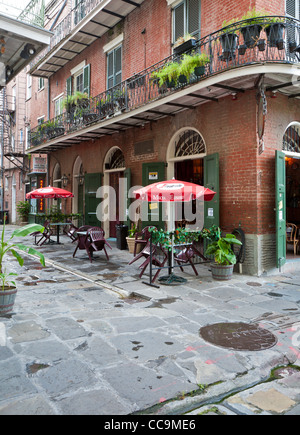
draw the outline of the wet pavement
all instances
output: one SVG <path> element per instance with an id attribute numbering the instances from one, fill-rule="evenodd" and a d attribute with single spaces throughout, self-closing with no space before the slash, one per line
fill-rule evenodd
<path id="1" fill-rule="evenodd" d="M 64 235 L 60 245 L 45 245 L 39 248 L 46 258 L 45 269 L 34 257 L 26 256 L 24 267 L 20 268 L 12 256 L 8 261 L 10 270 L 21 272 L 17 282 L 18 292 L 12 316 L 0 317 L 0 415 L 94 415 L 189 415 L 267 415 L 271 414 L 300 415 L 300 272 L 258 277 L 246 276 L 235 273 L 232 280 L 223 282 L 213 280 L 208 265 L 197 266 L 198 278 L 189 266 L 183 273 L 178 269 L 175 273 L 188 279 L 186 283 L 174 286 L 161 285 L 157 288 L 144 284 L 149 277 L 139 278 L 141 260 L 129 266 L 132 255 L 115 247 L 115 242 L 108 262 L 103 251 L 94 254 L 95 258 L 91 264 L 85 251 L 79 251 L 72 257 L 75 245 Z M 14 227 L 8 226 L 8 234 Z"/>

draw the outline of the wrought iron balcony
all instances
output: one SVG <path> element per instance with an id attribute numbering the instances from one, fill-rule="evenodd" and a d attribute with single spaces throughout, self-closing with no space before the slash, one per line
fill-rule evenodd
<path id="1" fill-rule="evenodd" d="M 197 41 L 190 40 L 191 48 L 183 53 L 179 53 L 183 47 L 178 47 L 172 55 L 112 88 L 92 98 L 86 97 L 69 107 L 66 112 L 50 121 L 31 130 L 31 148 L 60 136 L 69 134 L 118 116 L 123 112 L 128 112 L 170 95 L 215 75 L 236 68 L 252 65 L 271 63 L 295 64 L 300 62 L 300 21 L 289 17 L 272 16 L 241 21 L 221 29 Z M 200 71 L 196 70 L 195 66 L 201 66 Z"/>
<path id="2" fill-rule="evenodd" d="M 20 21 L 37 26 L 43 28 L 44 26 L 44 21 L 45 1 L 43 0 L 31 0 L 26 7 L 17 18 Z"/>

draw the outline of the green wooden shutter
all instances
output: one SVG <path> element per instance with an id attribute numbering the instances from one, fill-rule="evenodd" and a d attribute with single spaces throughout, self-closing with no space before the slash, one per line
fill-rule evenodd
<path id="1" fill-rule="evenodd" d="M 184 3 L 180 4 L 174 8 L 173 17 L 173 32 L 174 38 L 173 42 L 174 42 L 180 37 L 184 36 L 185 32 L 185 10 Z"/>
<path id="2" fill-rule="evenodd" d="M 83 92 L 90 96 L 90 63 L 83 68 Z"/>
<path id="3" fill-rule="evenodd" d="M 121 46 L 117 48 L 116 47 L 114 54 L 115 54 L 114 59 L 114 77 L 115 75 L 114 81 L 114 85 L 121 83 L 122 79 L 122 48 Z"/>
<path id="4" fill-rule="evenodd" d="M 165 180 L 165 162 L 155 162 L 153 163 L 143 163 L 142 168 L 142 181 L 143 187 L 153 183 Z M 145 214 L 149 217 L 142 223 L 142 227 L 146 226 L 151 225 L 155 226 L 159 228 L 164 228 L 164 222 L 162 214 L 162 206 L 159 202 L 157 208 L 152 208 L 155 207 L 155 203 L 142 202 L 142 206 Z"/>
<path id="5" fill-rule="evenodd" d="M 68 79 L 67 77 L 66 84 L 66 88 L 67 96 L 73 95 L 72 94 L 72 77 L 71 75 Z"/>
<path id="6" fill-rule="evenodd" d="M 204 157 L 204 186 L 216 192 L 216 194 L 212 201 L 204 201 L 204 227 L 207 228 L 211 227 L 213 225 L 219 226 L 219 154 L 217 153 Z"/>
<path id="7" fill-rule="evenodd" d="M 102 177 L 102 173 L 95 173 L 91 174 L 85 174 L 85 225 L 101 226 L 101 222 L 97 219 L 96 212 L 97 207 L 101 200 L 100 198 L 96 198 L 96 194 L 97 190 L 101 185 Z"/>
<path id="8" fill-rule="evenodd" d="M 285 154 L 280 151 L 276 151 L 275 158 L 275 178 L 276 214 L 276 264 L 278 268 L 285 264 L 286 260 L 286 185 L 285 162 Z"/>
<path id="9" fill-rule="evenodd" d="M 127 182 L 127 187 L 124 193 L 124 204 L 126 219 L 123 224 L 127 224 L 130 229 L 130 224 L 129 213 L 128 213 L 131 200 L 128 196 L 128 190 L 130 189 L 131 185 L 131 172 L 130 168 L 127 168 L 124 172 L 124 178 L 126 178 Z"/>

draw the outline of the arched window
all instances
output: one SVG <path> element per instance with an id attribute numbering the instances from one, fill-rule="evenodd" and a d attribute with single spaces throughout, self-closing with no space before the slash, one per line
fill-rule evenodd
<path id="1" fill-rule="evenodd" d="M 292 123 L 286 130 L 283 137 L 283 143 L 282 150 L 284 151 L 296 153 L 300 153 L 300 124 L 298 123 Z"/>
<path id="2" fill-rule="evenodd" d="M 196 155 L 205 153 L 205 144 L 203 139 L 201 135 L 197 131 L 188 129 L 190 130 L 185 130 L 179 134 L 175 141 L 175 148 L 174 157 L 180 157 Z"/>

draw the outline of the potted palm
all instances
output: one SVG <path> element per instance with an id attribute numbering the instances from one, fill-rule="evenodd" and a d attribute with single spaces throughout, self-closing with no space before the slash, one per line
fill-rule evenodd
<path id="1" fill-rule="evenodd" d="M 207 248 L 205 254 L 214 256 L 214 260 L 215 262 L 211 264 L 212 277 L 217 280 L 227 280 L 231 279 L 233 271 L 233 267 L 236 262 L 236 256 L 232 248 L 232 244 L 242 245 L 242 242 L 236 238 L 234 234 L 228 234 L 227 233 L 225 237 L 221 237 L 221 231 L 218 227 L 217 236 L 217 240 L 211 243 Z"/>
<path id="2" fill-rule="evenodd" d="M 45 267 L 45 260 L 43 254 L 31 247 L 28 247 L 21 243 L 11 241 L 15 237 L 24 237 L 36 231 L 44 232 L 44 228 L 42 225 L 34 224 L 29 224 L 15 230 L 7 241 L 5 238 L 5 219 L 4 221 L 0 243 L 0 316 L 4 316 L 12 312 L 17 291 L 15 282 L 13 277 L 18 275 L 15 273 L 6 271 L 3 261 L 6 254 L 11 253 L 17 260 L 20 266 L 23 266 L 24 260 L 17 250 L 20 250 L 39 257 L 41 264 Z"/>

